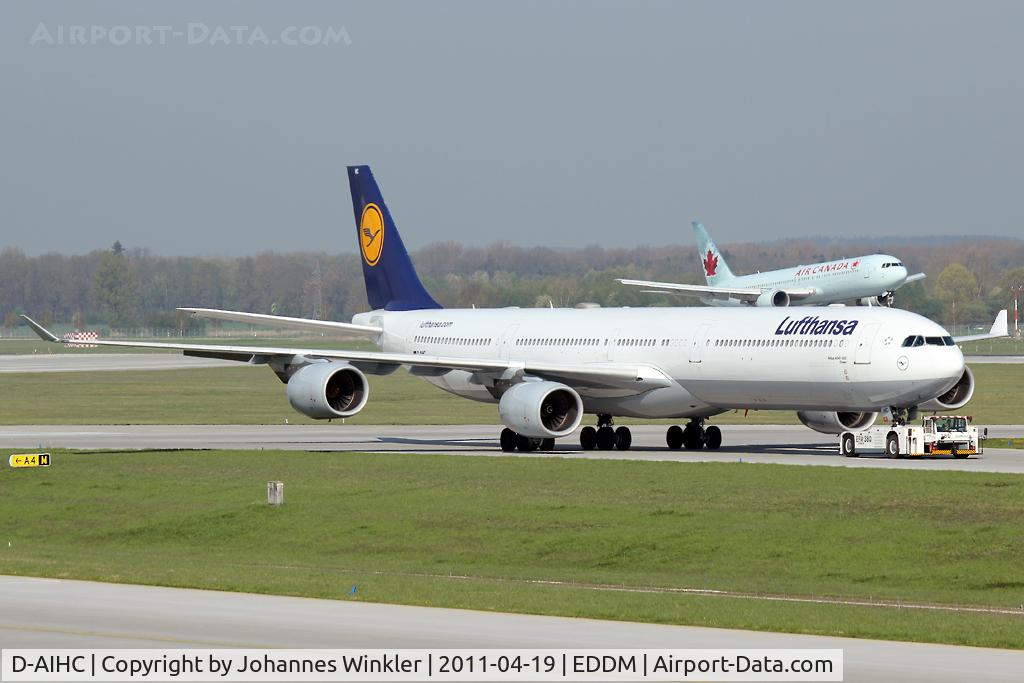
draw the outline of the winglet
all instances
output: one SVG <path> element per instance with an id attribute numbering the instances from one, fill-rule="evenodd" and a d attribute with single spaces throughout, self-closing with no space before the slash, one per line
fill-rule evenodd
<path id="1" fill-rule="evenodd" d="M 1004 337 L 1009 336 L 1008 327 L 1008 315 L 1006 309 L 1003 309 L 998 312 L 989 334 L 995 337 Z"/>
<path id="2" fill-rule="evenodd" d="M 47 330 L 41 325 L 26 315 L 22 314 L 20 317 L 25 321 L 42 340 L 50 342 L 60 343 L 62 340 Z"/>

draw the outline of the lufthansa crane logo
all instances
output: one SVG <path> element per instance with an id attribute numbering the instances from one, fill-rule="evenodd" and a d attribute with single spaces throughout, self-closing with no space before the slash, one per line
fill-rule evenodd
<path id="1" fill-rule="evenodd" d="M 384 237 L 384 219 L 380 209 L 375 203 L 367 203 L 364 208 L 361 216 L 359 234 L 361 251 L 366 264 L 372 267 L 378 263 L 382 252 Z"/>

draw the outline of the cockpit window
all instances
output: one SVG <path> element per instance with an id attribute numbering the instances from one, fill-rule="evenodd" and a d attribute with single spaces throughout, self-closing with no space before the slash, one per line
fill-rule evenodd
<path id="1" fill-rule="evenodd" d="M 925 337 L 925 341 L 927 345 L 944 346 L 946 345 L 943 337 Z"/>
<path id="2" fill-rule="evenodd" d="M 955 346 L 956 344 L 952 336 L 945 336 L 942 338 L 946 346 Z"/>
<path id="3" fill-rule="evenodd" d="M 913 335 L 906 337 L 902 344 L 902 347 L 911 347 L 922 346 L 925 344 L 925 340 L 922 336 L 918 335 Z"/>

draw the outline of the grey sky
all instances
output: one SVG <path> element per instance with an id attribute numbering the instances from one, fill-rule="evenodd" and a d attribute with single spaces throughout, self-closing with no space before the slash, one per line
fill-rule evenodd
<path id="1" fill-rule="evenodd" d="M 0 246 L 17 246 L 28 252 L 84 252 L 119 240 L 163 254 L 245 254 L 268 250 L 355 251 L 345 164 L 371 164 L 409 247 L 445 240 L 561 246 L 690 243 L 689 220 L 700 217 L 720 243 L 811 235 L 958 234 L 1021 235 L 1024 95 L 1022 84 L 1024 3 L 859 2 L 537 3 L 273 3 L 5 2 L 0 7 L 2 165 L 0 169 Z M 54 38 L 60 25 L 171 26 L 183 31 L 190 24 L 261 27 L 272 40 L 287 26 L 343 27 L 351 41 L 328 46 L 194 45 L 171 40 L 165 46 L 53 46 L 29 42 L 41 22 Z"/>

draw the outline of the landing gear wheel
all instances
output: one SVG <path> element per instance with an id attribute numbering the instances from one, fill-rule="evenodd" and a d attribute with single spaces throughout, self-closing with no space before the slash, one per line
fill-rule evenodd
<path id="1" fill-rule="evenodd" d="M 842 435 L 841 440 L 841 445 L 840 447 L 842 455 L 849 457 L 858 457 L 855 448 L 854 435 L 847 433 Z"/>
<path id="2" fill-rule="evenodd" d="M 513 452 L 516 448 L 518 435 L 512 430 L 508 428 L 504 428 L 500 434 L 500 446 L 502 451 L 507 452 Z"/>
<path id="3" fill-rule="evenodd" d="M 611 450 L 615 447 L 615 431 L 609 426 L 603 426 L 597 430 L 597 448 L 604 451 Z"/>
<path id="4" fill-rule="evenodd" d="M 539 450 L 549 452 L 554 450 L 555 446 L 555 438 L 544 438 L 540 442 Z"/>
<path id="5" fill-rule="evenodd" d="M 691 450 L 698 450 L 704 447 L 704 430 L 698 426 L 690 424 L 683 431 L 683 444 L 686 449 Z"/>
<path id="6" fill-rule="evenodd" d="M 594 427 L 586 426 L 581 431 L 579 436 L 581 448 L 584 450 L 593 450 L 597 444 L 597 431 Z"/>
<path id="7" fill-rule="evenodd" d="M 684 432 L 682 428 L 677 425 L 674 425 L 669 427 L 666 433 L 666 443 L 669 449 L 676 450 L 680 449 L 683 444 Z"/>
<path id="8" fill-rule="evenodd" d="M 540 443 L 539 439 L 532 438 L 521 435 L 517 435 L 517 441 L 516 446 L 519 451 L 524 453 L 533 451 L 537 449 Z"/>
<path id="9" fill-rule="evenodd" d="M 716 450 L 722 445 L 722 434 L 720 429 L 716 426 L 710 426 L 705 431 L 705 445 L 707 449 Z"/>
<path id="10" fill-rule="evenodd" d="M 888 433 L 886 440 L 886 444 L 885 449 L 888 458 L 900 458 L 898 436 L 894 433 Z"/>
<path id="11" fill-rule="evenodd" d="M 615 441 L 615 446 L 617 449 L 622 451 L 629 450 L 632 441 L 631 432 L 628 427 L 620 426 L 614 431 Z"/>

